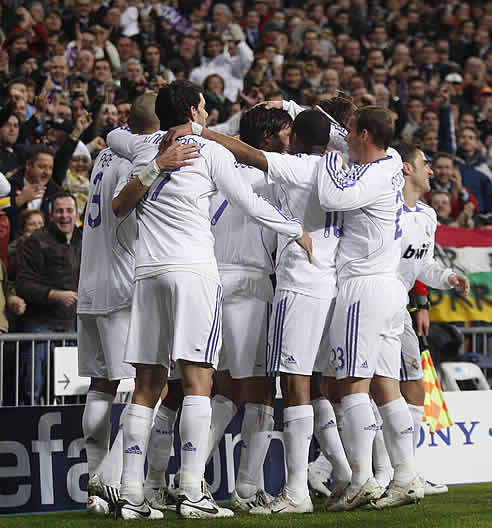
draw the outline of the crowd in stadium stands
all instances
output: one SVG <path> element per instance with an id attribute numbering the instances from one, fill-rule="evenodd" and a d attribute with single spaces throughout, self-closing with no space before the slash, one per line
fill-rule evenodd
<path id="1" fill-rule="evenodd" d="M 10 246 L 2 249 L 2 259 L 10 273 L 10 288 L 4 280 L 4 301 L 0 305 L 0 331 L 7 331 L 5 312 L 7 306 L 12 329 L 61 331 L 74 327 L 80 235 L 78 214 L 69 213 L 63 229 L 54 217 L 54 200 L 63 189 L 72 193 L 80 217 L 86 205 L 91 165 L 113 127 L 126 125 L 132 101 L 147 90 L 156 90 L 175 79 L 188 79 L 203 85 L 209 126 L 220 125 L 223 131 L 237 132 L 240 113 L 263 100 L 291 99 L 302 105 L 313 105 L 336 95 L 350 96 L 356 105 L 378 104 L 393 110 L 398 137 L 417 141 L 433 163 L 432 191 L 425 198 L 437 212 L 440 224 L 469 228 L 492 228 L 492 3 L 487 1 L 425 0 L 236 0 L 220 3 L 209 0 L 64 0 L 25 1 L 0 0 L 0 170 L 10 185 L 0 222 L 9 222 Z M 50 243 L 50 263 L 41 255 Z M 32 238 L 33 231 L 39 228 L 44 232 Z"/>

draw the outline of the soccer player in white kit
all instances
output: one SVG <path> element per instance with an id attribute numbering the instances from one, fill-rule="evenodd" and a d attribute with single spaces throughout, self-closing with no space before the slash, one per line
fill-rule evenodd
<path id="1" fill-rule="evenodd" d="M 273 290 L 270 276 L 275 272 L 272 257 L 277 245 L 277 234 L 257 224 L 243 214 L 240 209 L 231 206 L 222 194 L 218 193 L 212 199 L 212 228 L 215 238 L 215 252 L 224 293 L 222 316 L 223 343 L 217 372 L 214 377 L 215 396 L 212 400 L 212 417 L 209 447 L 209 459 L 218 444 L 228 423 L 236 413 L 239 406 L 244 400 L 245 404 L 241 432 L 242 442 L 239 468 L 235 487 L 231 496 L 232 506 L 237 509 L 247 510 L 270 501 L 271 497 L 262 488 L 263 465 L 270 441 L 268 436 L 274 425 L 273 414 L 274 380 L 266 375 L 267 340 Z M 282 152 L 288 149 L 292 121 L 287 112 L 277 109 L 268 110 L 263 106 L 259 106 L 243 114 L 240 123 L 240 139 L 253 146 L 276 152 Z M 276 203 L 273 185 L 266 185 L 263 172 L 251 166 L 239 165 L 239 169 L 244 178 L 251 183 L 255 191 Z"/>
<path id="2" fill-rule="evenodd" d="M 112 198 L 127 182 L 131 169 L 131 164 L 116 155 L 108 149 L 104 149 L 96 159 L 92 173 L 82 243 L 81 269 L 78 293 L 78 356 L 79 375 L 91 378 L 82 421 L 87 455 L 89 476 L 88 493 L 89 497 L 97 496 L 107 502 L 105 509 L 118 499 L 118 490 L 104 484 L 100 475 L 101 465 L 108 452 L 111 429 L 110 417 L 112 405 L 120 379 L 135 377 L 134 367 L 123 362 L 133 289 L 134 257 L 134 242 L 136 230 L 136 219 L 134 213 L 123 219 L 115 218 L 111 206 Z"/>
<path id="3" fill-rule="evenodd" d="M 149 507 L 144 504 L 142 484 L 144 463 L 153 411 L 166 377 L 170 360 L 180 361 L 184 394 L 180 425 L 180 435 L 182 440 L 179 515 L 192 518 L 231 516 L 232 511 L 217 507 L 204 496 L 201 487 L 204 470 L 211 411 L 210 396 L 213 369 L 217 364 L 221 341 L 221 315 L 222 293 L 213 247 L 209 210 L 210 196 L 219 189 L 226 197 L 259 222 L 287 236 L 310 249 L 310 238 L 303 232 L 300 222 L 285 215 L 259 196 L 255 195 L 237 171 L 232 155 L 216 144 L 191 135 L 180 139 L 183 144 L 199 144 L 201 154 L 192 165 L 162 176 L 153 162 L 138 175 L 141 185 L 149 187 L 146 197 L 138 204 L 137 213 L 139 233 L 136 246 L 136 284 L 125 361 L 136 365 L 136 387 L 125 423 L 123 472 L 118 515 L 123 517 L 148 518 Z M 161 121 L 161 129 L 188 121 L 200 125 L 206 122 L 205 102 L 200 88 L 187 81 L 177 81 L 160 90 L 156 103 L 156 113 Z"/>
<path id="4" fill-rule="evenodd" d="M 330 138 L 330 120 L 316 110 L 307 110 L 297 116 L 293 125 L 290 149 L 298 154 L 290 155 L 260 151 L 238 141 L 204 129 L 202 134 L 221 143 L 234 153 L 239 160 L 257 167 L 267 174 L 266 181 L 279 185 L 278 196 L 283 209 L 302 218 L 309 233 L 313 239 L 313 265 L 305 263 L 297 249 L 285 239 L 280 238 L 277 251 L 277 286 L 271 318 L 267 370 L 271 373 L 281 373 L 282 391 L 284 398 L 284 440 L 286 453 L 287 477 L 285 486 L 278 498 L 266 505 L 250 509 L 251 514 L 288 513 L 307 513 L 313 510 L 307 483 L 308 452 L 313 432 L 313 409 L 310 398 L 310 378 L 319 352 L 327 348 L 322 339 L 327 338 L 336 292 L 335 254 L 341 234 L 341 216 L 334 210 L 327 212 L 321 207 L 317 194 L 317 177 L 318 165 Z M 350 471 L 336 428 L 336 418 L 329 402 L 325 399 L 325 414 L 331 413 L 331 419 L 335 425 L 326 441 L 336 445 L 335 454 L 340 476 L 348 483 Z M 169 132 L 171 136 L 185 132 L 187 127 L 180 127 Z"/>
<path id="5" fill-rule="evenodd" d="M 467 277 L 455 273 L 450 269 L 444 269 L 434 259 L 434 240 L 437 223 L 436 212 L 430 207 L 418 199 L 430 190 L 429 178 L 432 174 L 432 170 L 424 153 L 413 144 L 403 143 L 395 147 L 403 160 L 404 190 L 404 201 L 402 217 L 402 247 L 399 268 L 399 277 L 408 293 L 417 279 L 436 289 L 447 289 L 455 287 L 468 294 L 470 287 Z M 408 405 L 413 421 L 413 454 L 420 437 L 420 429 L 424 412 L 425 391 L 418 339 L 408 310 L 404 308 L 404 331 L 400 338 L 402 348 L 401 353 L 400 390 Z M 414 498 L 409 487 L 400 485 L 392 480 L 384 495 L 371 505 L 377 509 L 398 506 L 414 502 Z"/>

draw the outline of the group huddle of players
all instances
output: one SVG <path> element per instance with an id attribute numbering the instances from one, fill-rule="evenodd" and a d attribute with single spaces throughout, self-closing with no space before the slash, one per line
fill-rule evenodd
<path id="1" fill-rule="evenodd" d="M 428 191 L 432 171 L 423 152 L 412 144 L 393 146 L 394 124 L 392 114 L 377 106 L 357 108 L 347 99 L 335 98 L 307 110 L 291 102 L 269 102 L 242 114 L 239 139 L 205 128 L 207 116 L 201 88 L 187 81 L 175 81 L 155 94 L 142 95 L 133 105 L 128 129 L 116 129 L 108 135 L 108 146 L 95 161 L 84 228 L 81 273 L 78 298 L 79 375 L 92 377 L 83 419 L 89 472 L 89 511 L 107 513 L 123 519 L 159 519 L 168 508 L 187 518 L 231 517 L 234 510 L 217 506 L 204 480 L 204 469 L 239 406 L 244 405 L 240 465 L 231 499 L 231 508 L 257 514 L 309 513 L 314 510 L 308 486 L 308 454 L 313 433 L 333 472 L 332 489 L 323 506 L 323 511 L 344 511 L 360 508 L 381 509 L 420 501 L 428 484 L 417 472 L 414 455 L 424 411 L 424 388 L 418 341 L 407 308 L 408 294 L 417 279 L 435 288 L 470 290 L 467 278 L 441 267 L 432 259 L 437 215 L 418 198 Z M 275 376 L 280 376 L 283 405 L 283 440 L 287 473 L 284 488 L 274 498 L 263 489 L 263 465 L 274 425 Z M 111 408 L 120 378 L 135 377 L 135 391 L 120 420 L 120 431 L 109 451 Z M 172 449 L 176 416 L 180 408 L 181 467 L 173 482 L 166 484 L 165 474 Z M 420 317 L 425 318 L 425 303 L 420 302 Z"/>

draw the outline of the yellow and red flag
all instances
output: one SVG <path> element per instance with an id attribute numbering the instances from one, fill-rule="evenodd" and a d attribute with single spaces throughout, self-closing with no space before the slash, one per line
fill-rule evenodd
<path id="1" fill-rule="evenodd" d="M 423 377 L 425 388 L 424 419 L 429 425 L 431 435 L 440 430 L 453 425 L 443 394 L 425 336 L 419 336 L 419 342 L 421 353 L 422 366 L 424 375 Z"/>

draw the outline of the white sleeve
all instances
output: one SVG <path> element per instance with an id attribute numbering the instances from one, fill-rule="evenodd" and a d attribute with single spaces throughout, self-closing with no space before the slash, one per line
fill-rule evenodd
<path id="1" fill-rule="evenodd" d="M 437 289 L 448 289 L 452 287 L 449 283 L 449 277 L 455 272 L 448 268 L 444 268 L 433 258 L 434 252 L 435 241 L 434 239 L 437 226 L 437 219 L 432 227 L 432 241 L 425 258 L 423 264 L 417 277 L 418 280 L 431 287 Z"/>
<path id="2" fill-rule="evenodd" d="M 293 185 L 309 190 L 312 188 L 315 183 L 312 167 L 310 167 L 306 157 L 302 158 L 295 155 L 284 154 L 262 151 L 266 158 L 268 163 L 268 170 L 266 174 L 266 179 L 268 184 L 276 183 L 280 184 Z"/>
<path id="3" fill-rule="evenodd" d="M 135 178 L 135 176 L 132 172 L 132 165 L 124 159 L 118 168 L 118 180 L 116 184 L 115 188 L 113 192 L 113 198 L 115 198 L 119 195 L 121 191 L 129 182 Z"/>
<path id="4" fill-rule="evenodd" d="M 237 44 L 237 49 L 238 55 L 231 57 L 232 75 L 237 78 L 243 80 L 246 74 L 249 70 L 254 60 L 254 53 L 245 41 L 242 41 Z"/>
<path id="5" fill-rule="evenodd" d="M 0 174 L 0 197 L 5 197 L 9 195 L 11 190 L 11 185 L 9 181 L 7 179 L 1 171 Z"/>
<path id="6" fill-rule="evenodd" d="M 132 162 L 136 152 L 135 146 L 139 136 L 137 134 L 133 134 L 126 128 L 121 127 L 116 129 L 115 129 L 108 134 L 106 141 L 108 146 L 118 155 Z"/>
<path id="7" fill-rule="evenodd" d="M 251 186 L 234 165 L 234 158 L 230 152 L 222 149 L 213 153 L 214 157 L 213 161 L 210 165 L 211 169 L 211 176 L 218 189 L 228 200 L 241 209 L 244 214 L 251 217 L 254 221 L 290 238 L 297 239 L 303 234 L 302 223 L 297 219 L 287 216 L 265 198 L 254 193 Z"/>
<path id="8" fill-rule="evenodd" d="M 302 107 L 292 100 L 288 101 L 283 100 L 283 107 L 282 105 L 283 110 L 287 111 L 292 119 L 295 119 L 299 114 L 305 110 L 306 109 Z"/>
<path id="9" fill-rule="evenodd" d="M 338 153 L 328 153 L 323 159 L 319 166 L 318 177 L 318 191 L 320 203 L 323 208 L 327 210 L 334 210 L 343 211 L 359 209 L 375 202 L 381 195 L 384 191 L 378 183 L 378 179 L 367 177 L 372 168 L 368 167 L 363 167 L 360 172 L 350 173 L 342 167 L 343 160 Z"/>
<path id="10" fill-rule="evenodd" d="M 242 116 L 242 112 L 237 112 L 226 121 L 222 123 L 212 126 L 206 128 L 228 136 L 234 136 L 239 135 L 240 125 L 240 121 Z"/>

